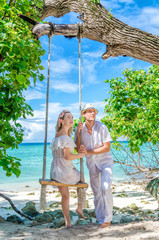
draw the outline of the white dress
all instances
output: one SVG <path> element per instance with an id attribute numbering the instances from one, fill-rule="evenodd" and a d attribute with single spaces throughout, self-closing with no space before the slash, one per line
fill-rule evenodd
<path id="1" fill-rule="evenodd" d="M 53 159 L 51 165 L 50 178 L 59 182 L 65 183 L 68 184 L 75 184 L 80 181 L 80 173 L 74 166 L 72 160 L 66 160 L 64 157 L 63 147 L 68 147 L 70 148 L 70 152 L 73 153 L 73 151 L 76 146 L 76 145 L 70 137 L 66 135 L 62 135 L 53 139 L 50 145 L 50 147 L 52 150 Z"/>

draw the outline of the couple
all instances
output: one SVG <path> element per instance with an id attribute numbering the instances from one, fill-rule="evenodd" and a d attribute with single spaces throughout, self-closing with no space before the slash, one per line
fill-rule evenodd
<path id="1" fill-rule="evenodd" d="M 111 137 L 109 132 L 106 126 L 100 122 L 96 121 L 96 115 L 99 111 L 91 104 L 86 104 L 82 111 L 82 115 L 84 116 L 85 120 L 84 124 L 80 122 L 75 130 L 75 139 L 74 137 L 75 144 L 72 140 L 70 136 L 72 132 L 73 128 L 73 117 L 71 113 L 67 110 L 63 110 L 60 114 L 57 121 L 56 131 L 56 135 L 50 145 L 51 150 L 52 148 L 53 160 L 51 166 L 51 179 L 64 183 L 71 184 L 75 184 L 80 181 L 80 174 L 78 170 L 73 166 L 72 160 L 80 158 L 84 158 L 86 155 L 87 165 L 89 171 L 91 188 L 92 188 L 94 195 L 94 201 L 96 218 L 99 223 L 101 228 L 109 227 L 112 219 L 113 199 L 111 189 L 112 178 L 113 164 L 113 160 L 112 156 L 110 152 L 110 145 Z M 62 210 L 64 215 L 66 227 L 70 227 L 69 208 L 69 192 L 68 187 L 64 186 L 58 187 L 62 197 Z M 76 210 L 80 217 L 84 217 L 82 208 L 82 204 L 78 201 L 78 206 Z M 82 141 L 83 145 L 80 145 L 80 132 L 82 129 Z M 75 147 L 78 153 L 76 154 L 72 154 Z"/>

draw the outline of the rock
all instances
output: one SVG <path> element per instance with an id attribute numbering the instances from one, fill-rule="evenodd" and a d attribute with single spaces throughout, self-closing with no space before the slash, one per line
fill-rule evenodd
<path id="1" fill-rule="evenodd" d="M 50 203 L 49 207 L 54 208 L 60 207 L 58 206 L 61 205 L 61 202 L 55 202 L 51 204 Z"/>
<path id="2" fill-rule="evenodd" d="M 45 212 L 42 214 L 37 215 L 34 219 L 34 221 L 37 221 L 39 223 L 45 223 L 52 222 L 54 218 L 55 217 L 48 212 Z"/>
<path id="3" fill-rule="evenodd" d="M 31 226 L 35 226 L 39 223 L 38 222 L 34 220 L 34 221 L 31 222 Z"/>
<path id="4" fill-rule="evenodd" d="M 114 216 L 113 214 L 112 224 L 115 224 L 120 223 L 120 219 L 122 218 L 122 214 L 118 213 L 117 212 Z"/>
<path id="5" fill-rule="evenodd" d="M 63 218 L 59 218 L 61 219 L 56 219 L 54 220 L 52 225 L 54 228 L 58 228 L 65 225 L 65 219 Z"/>
<path id="6" fill-rule="evenodd" d="M 58 198 L 61 197 L 61 194 L 59 193 L 54 197 Z"/>
<path id="7" fill-rule="evenodd" d="M 56 219 L 63 218 L 63 215 L 62 210 L 54 210 L 52 213 L 52 214 L 55 220 L 56 217 Z"/>
<path id="8" fill-rule="evenodd" d="M 37 216 L 39 213 L 36 209 L 35 204 L 34 202 L 30 201 L 31 202 L 27 202 L 25 207 L 21 209 L 24 214 L 25 212 L 25 214 L 30 216 L 33 217 Z"/>
<path id="9" fill-rule="evenodd" d="M 136 212 L 134 210 L 130 209 L 129 210 L 126 206 L 126 208 L 123 208 L 119 210 L 123 213 L 134 214 Z"/>
<path id="10" fill-rule="evenodd" d="M 143 219 L 143 218 L 139 216 L 131 215 L 120 213 L 115 213 L 115 215 L 113 215 L 112 224 L 125 223 L 127 223 L 137 221 L 142 221 Z"/>
<path id="11" fill-rule="evenodd" d="M 145 215 L 151 214 L 155 214 L 154 213 L 153 211 L 148 209 L 149 210 L 144 211 Z"/>
<path id="12" fill-rule="evenodd" d="M 88 212 L 87 213 L 89 216 L 90 217 L 96 218 L 95 211 L 94 209 L 90 209 L 86 211 Z"/>
<path id="13" fill-rule="evenodd" d="M 120 219 L 120 223 L 127 223 L 135 221 L 139 221 L 138 217 L 131 215 L 129 216 L 122 216 Z"/>
<path id="14" fill-rule="evenodd" d="M 119 194 L 115 197 L 128 197 L 128 195 L 124 193 L 120 193 L 122 194 Z"/>
<path id="15" fill-rule="evenodd" d="M 90 207 L 89 202 L 89 200 L 86 200 L 87 208 L 89 208 Z"/>
<path id="16" fill-rule="evenodd" d="M 75 212 L 70 210 L 69 213 L 70 219 L 71 221 L 74 216 L 78 216 L 78 213 Z"/>
<path id="17" fill-rule="evenodd" d="M 12 215 L 8 217 L 7 217 L 6 221 L 20 224 L 24 224 L 24 221 L 16 215 Z"/>
<path id="18" fill-rule="evenodd" d="M 86 219 L 85 220 L 83 219 L 76 220 L 78 221 L 74 224 L 76 225 L 85 225 L 91 223 L 92 223 L 92 219 L 90 218 Z"/>
<path id="19" fill-rule="evenodd" d="M 32 193 L 28 193 L 27 195 L 35 195 L 35 193 L 33 191 Z"/>
<path id="20" fill-rule="evenodd" d="M 114 206 L 113 205 L 113 210 L 119 210 L 121 208 Z"/>
<path id="21" fill-rule="evenodd" d="M 4 218 L 0 216 L 0 223 L 4 222 Z"/>
<path id="22" fill-rule="evenodd" d="M 132 203 L 132 204 L 126 207 L 126 208 L 130 208 L 134 210 L 139 210 L 139 207 L 134 203 Z"/>
<path id="23" fill-rule="evenodd" d="M 135 213 L 138 215 L 143 216 L 145 214 L 144 211 L 140 210 Z"/>
<path id="24" fill-rule="evenodd" d="M 90 216 L 87 209 L 83 209 L 83 213 L 85 217 L 90 217 Z"/>

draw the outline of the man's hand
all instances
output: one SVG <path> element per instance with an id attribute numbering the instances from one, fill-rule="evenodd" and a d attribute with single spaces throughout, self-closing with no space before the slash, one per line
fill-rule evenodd
<path id="1" fill-rule="evenodd" d="M 83 154 L 88 155 L 88 152 L 85 146 L 84 145 L 80 145 L 78 151 L 78 153 L 85 153 Z"/>

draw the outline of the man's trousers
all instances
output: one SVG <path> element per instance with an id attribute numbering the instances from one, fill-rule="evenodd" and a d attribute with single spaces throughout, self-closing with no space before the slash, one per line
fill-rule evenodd
<path id="1" fill-rule="evenodd" d="M 105 222 L 109 222 L 112 221 L 113 200 L 111 189 L 112 178 L 113 174 L 113 165 L 109 164 L 111 165 L 106 164 L 100 171 L 95 164 L 91 169 L 89 169 L 90 179 L 91 188 L 92 188 L 94 195 L 95 214 L 96 214 L 97 221 L 101 224 Z"/>

